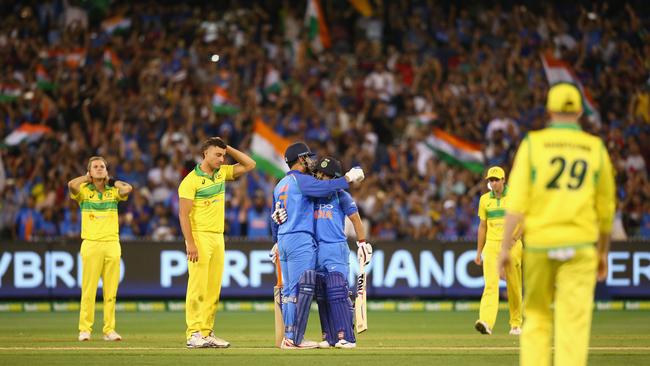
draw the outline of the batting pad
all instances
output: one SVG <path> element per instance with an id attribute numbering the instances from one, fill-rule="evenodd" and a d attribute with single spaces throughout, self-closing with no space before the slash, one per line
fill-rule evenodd
<path id="1" fill-rule="evenodd" d="M 327 291 L 327 295 L 329 310 L 329 319 L 336 333 L 334 336 L 337 339 L 343 339 L 354 344 L 356 341 L 353 325 L 353 318 L 352 305 L 349 296 L 349 292 L 347 280 L 340 272 L 329 272 L 326 277 Z"/>
<path id="2" fill-rule="evenodd" d="M 299 287 L 296 305 L 296 310 L 294 342 L 297 346 L 302 343 L 307 324 L 312 301 L 315 292 L 316 278 L 316 272 L 313 270 L 308 270 L 303 273 L 299 281 Z"/>

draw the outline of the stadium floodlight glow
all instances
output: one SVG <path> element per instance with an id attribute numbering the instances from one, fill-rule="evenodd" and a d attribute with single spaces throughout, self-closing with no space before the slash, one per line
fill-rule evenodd
<path id="1" fill-rule="evenodd" d="M 213 54 L 211 57 L 211 61 L 215 63 L 219 61 L 220 60 L 220 56 L 217 54 Z"/>

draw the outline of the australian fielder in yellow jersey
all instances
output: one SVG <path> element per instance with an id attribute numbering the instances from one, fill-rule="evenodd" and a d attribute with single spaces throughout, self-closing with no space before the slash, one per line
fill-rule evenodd
<path id="1" fill-rule="evenodd" d="M 482 334 L 491 334 L 496 320 L 499 302 L 499 280 L 498 261 L 503 235 L 503 226 L 505 218 L 505 214 L 510 199 L 508 188 L 505 184 L 505 171 L 500 167 L 496 166 L 489 169 L 486 175 L 491 191 L 481 196 L 479 203 L 478 215 L 480 219 L 477 242 L 477 255 L 474 263 L 483 266 L 483 270 L 485 285 L 481 300 L 479 318 L 475 323 L 475 328 Z M 511 251 L 511 264 L 507 269 L 505 275 L 507 286 L 508 299 L 510 314 L 510 335 L 519 335 L 522 321 L 522 269 L 521 265 L 522 245 L 519 234 L 517 235 L 515 244 Z"/>
<path id="2" fill-rule="evenodd" d="M 186 298 L 186 336 L 188 348 L 224 348 L 230 345 L 227 341 L 216 337 L 213 332 L 215 317 L 219 299 L 224 263 L 225 247 L 223 235 L 224 231 L 224 221 L 226 181 L 231 181 L 256 167 L 255 161 L 243 153 L 225 144 L 220 138 L 214 137 L 205 141 L 202 146 L 203 161 L 194 168 L 183 180 L 178 188 L 179 200 L 179 219 L 185 240 L 188 263 L 188 282 Z M 234 158 L 239 164 L 224 165 L 226 153 Z"/>
<path id="3" fill-rule="evenodd" d="M 119 281 L 121 248 L 119 241 L 118 202 L 126 200 L 132 188 L 129 184 L 109 178 L 105 158 L 96 156 L 89 159 L 87 174 L 71 180 L 68 184 L 70 197 L 79 203 L 81 211 L 81 234 L 82 242 L 80 251 L 83 269 L 82 274 L 82 285 L 79 324 L 79 341 L 86 341 L 90 339 L 95 313 L 95 300 L 99 279 L 103 280 L 104 318 L 103 334 L 105 340 L 112 341 L 121 340 L 121 336 L 115 331 L 115 306 L 117 290 Z"/>
<path id="4" fill-rule="evenodd" d="M 520 364 L 527 365 L 581 366 L 587 364 L 588 350 L 595 282 L 606 278 L 609 240 L 615 209 L 615 189 L 612 165 L 602 139 L 581 131 L 577 121 L 582 112 L 582 101 L 580 91 L 572 84 L 562 83 L 551 86 L 547 101 L 547 108 L 552 121 L 548 127 L 540 131 L 530 132 L 520 144 L 511 174 L 510 204 L 506 218 L 500 264 L 501 271 L 512 261 L 508 250 L 512 244 L 512 234 L 518 224 L 523 220 L 526 245 L 524 252 L 524 283 L 526 287 L 524 299 L 524 321 L 521 340 Z M 552 358 L 551 341 L 555 342 L 555 353 Z"/>

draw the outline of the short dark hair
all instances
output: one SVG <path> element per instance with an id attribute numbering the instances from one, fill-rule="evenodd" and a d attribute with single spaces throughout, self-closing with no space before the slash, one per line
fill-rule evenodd
<path id="1" fill-rule="evenodd" d="M 224 149 L 226 149 L 227 145 L 220 137 L 210 137 L 203 142 L 201 146 L 201 153 L 203 154 L 209 147 L 213 146 L 218 147 Z"/>

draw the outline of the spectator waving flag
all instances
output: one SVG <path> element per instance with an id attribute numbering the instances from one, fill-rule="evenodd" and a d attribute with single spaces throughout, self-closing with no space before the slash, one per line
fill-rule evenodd
<path id="1" fill-rule="evenodd" d="M 42 64 L 38 64 L 35 71 L 37 83 L 37 87 L 42 90 L 47 91 L 52 90 L 56 88 L 56 84 L 52 82 L 51 78 Z"/>
<path id="2" fill-rule="evenodd" d="M 101 25 L 102 29 L 108 34 L 111 35 L 115 33 L 123 32 L 127 30 L 131 27 L 131 19 L 121 16 L 114 16 L 103 21 Z"/>
<path id="3" fill-rule="evenodd" d="M 479 145 L 445 132 L 437 128 L 435 128 L 432 134 L 424 141 L 425 146 L 438 156 L 442 160 L 453 165 L 457 165 L 476 173 L 481 173 L 484 169 L 484 156 Z"/>
<path id="4" fill-rule="evenodd" d="M 308 0 L 305 18 L 305 25 L 307 28 L 308 39 L 310 44 L 310 48 L 313 53 L 318 53 L 331 46 L 330 35 L 325 20 L 324 14 L 319 0 Z"/>
<path id="5" fill-rule="evenodd" d="M 576 85 L 581 92 L 583 99 L 583 106 L 585 115 L 587 116 L 592 123 L 600 124 L 601 121 L 599 113 L 592 98 L 591 94 L 588 89 L 583 86 L 570 65 L 562 60 L 554 58 L 551 54 L 547 53 L 542 56 L 543 65 L 548 83 L 551 85 L 561 82 L 566 82 Z"/>
<path id="6" fill-rule="evenodd" d="M 23 142 L 31 143 L 38 140 L 45 134 L 52 132 L 52 130 L 47 126 L 39 124 L 33 124 L 25 122 L 18 127 L 9 134 L 5 139 L 5 144 L 11 146 L 18 145 Z"/>
<path id="7" fill-rule="evenodd" d="M 288 166 L 284 160 L 284 152 L 290 144 L 290 141 L 276 133 L 258 117 L 254 123 L 254 131 L 251 144 L 252 157 L 256 162 L 258 168 L 266 173 L 279 178 L 283 177 L 288 170 Z"/>
<path id="8" fill-rule="evenodd" d="M 212 101 L 213 110 L 215 113 L 220 114 L 231 115 L 239 113 L 239 108 L 234 105 L 226 89 L 222 88 L 218 86 L 214 86 Z"/>

